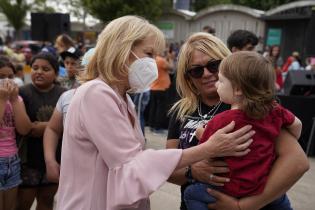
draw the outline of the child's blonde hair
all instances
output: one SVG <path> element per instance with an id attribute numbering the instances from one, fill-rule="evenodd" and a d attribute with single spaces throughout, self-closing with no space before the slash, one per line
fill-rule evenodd
<path id="1" fill-rule="evenodd" d="M 231 81 L 233 88 L 239 88 L 243 94 L 243 98 L 241 100 L 241 109 L 245 112 L 247 116 L 256 119 L 260 119 L 264 117 L 272 108 L 274 104 L 275 96 L 275 73 L 272 66 L 271 62 L 267 59 L 258 53 L 245 51 L 243 51 L 234 53 L 223 60 L 220 65 L 219 72 L 225 77 Z"/>

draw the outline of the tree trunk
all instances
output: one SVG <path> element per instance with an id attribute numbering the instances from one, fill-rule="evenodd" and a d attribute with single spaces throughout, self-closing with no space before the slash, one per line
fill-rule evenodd
<path id="1" fill-rule="evenodd" d="M 22 40 L 23 38 L 23 34 L 21 29 L 16 29 L 15 31 L 15 35 L 14 40 Z"/>

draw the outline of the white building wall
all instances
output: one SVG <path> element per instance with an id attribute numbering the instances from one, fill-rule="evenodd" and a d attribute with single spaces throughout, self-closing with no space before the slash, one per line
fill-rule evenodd
<path id="1" fill-rule="evenodd" d="M 169 15 L 164 15 L 160 18 L 158 22 L 170 22 L 174 24 L 174 37 L 170 39 L 169 39 L 166 41 L 173 42 L 180 42 L 181 40 L 185 40 L 190 30 L 190 21 L 185 19 L 184 17 L 174 14 L 167 14 Z"/>
<path id="2" fill-rule="evenodd" d="M 263 37 L 264 33 L 265 23 L 257 18 L 240 12 L 230 11 L 224 11 L 220 12 L 217 12 L 205 15 L 193 21 L 191 25 L 191 30 L 196 31 L 201 31 L 204 25 L 209 25 L 215 28 L 216 32 L 216 36 L 226 43 L 226 41 L 231 32 L 238 29 L 242 29 L 251 31 L 259 37 Z"/>
<path id="3" fill-rule="evenodd" d="M 220 38 L 225 44 L 228 37 L 232 31 L 239 29 L 249 30 L 255 34 L 259 37 L 263 38 L 265 33 L 265 22 L 258 17 L 253 16 L 244 12 L 235 10 L 221 10 L 223 11 L 210 12 L 205 14 L 201 16 L 193 16 L 189 18 L 183 16 L 178 14 L 166 14 L 161 17 L 159 21 L 164 22 L 172 22 L 175 24 L 174 33 L 174 37 L 167 41 L 174 42 L 179 42 L 186 39 L 189 35 L 196 32 L 200 32 L 204 26 L 209 25 L 216 29 L 216 36 Z M 262 50 L 262 44 L 257 45 L 257 50 Z"/>

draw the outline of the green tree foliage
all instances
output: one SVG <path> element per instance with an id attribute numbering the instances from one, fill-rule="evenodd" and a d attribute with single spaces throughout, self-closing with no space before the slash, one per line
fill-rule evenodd
<path id="1" fill-rule="evenodd" d="M 173 0 L 161 0 L 162 8 L 164 10 L 170 9 L 173 8 Z"/>
<path id="2" fill-rule="evenodd" d="M 22 37 L 21 36 L 20 31 L 21 30 L 25 23 L 24 22 L 27 12 L 30 8 L 30 7 L 26 2 L 26 0 L 17 0 L 13 1 L 7 0 L 0 0 L 0 7 L 1 11 L 6 17 L 9 23 L 12 25 L 16 32 L 18 38 Z"/>
<path id="3" fill-rule="evenodd" d="M 266 10 L 265 11 L 281 5 L 284 4 L 286 4 L 297 0 L 264 0 L 260 1 L 254 0 L 231 0 L 233 4 L 237 4 L 246 6 L 257 9 L 264 10 Z"/>
<path id="4" fill-rule="evenodd" d="M 47 0 L 35 0 L 29 5 L 32 5 L 32 9 L 31 7 L 32 12 L 37 12 L 48 13 L 52 13 L 56 12 L 54 8 L 47 5 Z"/>
<path id="5" fill-rule="evenodd" d="M 65 8 L 67 8 L 68 13 L 69 11 L 70 16 L 74 16 L 78 18 L 79 19 L 83 20 L 84 23 L 87 13 L 86 9 L 83 5 L 83 1 L 81 0 L 54 0 L 56 3 L 61 5 Z"/>
<path id="6" fill-rule="evenodd" d="M 208 7 L 220 4 L 233 4 L 245 6 L 257 9 L 264 10 L 268 10 L 281 5 L 284 4 L 292 2 L 297 0 L 260 0 L 262 1 L 256 0 L 195 0 L 193 4 L 192 5 L 193 10 L 195 11 L 199 11 Z"/>
<path id="7" fill-rule="evenodd" d="M 166 4 L 164 4 L 163 0 L 81 0 L 84 6 L 90 14 L 94 16 L 104 22 L 106 22 L 119 17 L 126 15 L 137 15 L 142 16 L 150 20 L 156 20 L 160 16 L 162 12 L 162 7 Z"/>
<path id="8" fill-rule="evenodd" d="M 222 4 L 231 4 L 231 0 L 195 0 L 193 4 L 192 5 L 192 9 L 195 11 L 199 11 L 208 7 L 217 5 Z"/>

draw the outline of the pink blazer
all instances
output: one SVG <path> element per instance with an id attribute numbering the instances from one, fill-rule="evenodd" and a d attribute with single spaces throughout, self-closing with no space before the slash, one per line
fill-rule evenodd
<path id="1" fill-rule="evenodd" d="M 84 84 L 78 88 L 70 104 L 65 122 L 62 150 L 61 170 L 57 202 L 57 210 L 124 210 L 131 209 L 146 210 L 150 209 L 149 196 L 152 192 L 156 191 L 166 181 L 177 165 L 182 155 L 182 150 L 168 149 L 170 150 L 144 150 L 144 140 L 138 120 L 133 127 L 128 119 L 128 112 L 136 119 L 137 119 L 131 99 L 127 96 L 128 100 L 127 104 L 124 99 L 110 87 L 100 79 L 95 79 Z"/>

